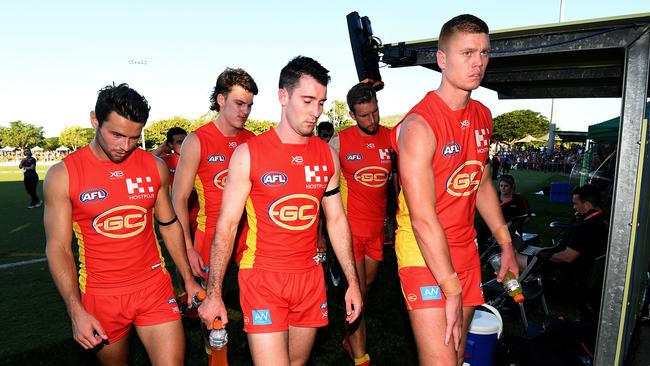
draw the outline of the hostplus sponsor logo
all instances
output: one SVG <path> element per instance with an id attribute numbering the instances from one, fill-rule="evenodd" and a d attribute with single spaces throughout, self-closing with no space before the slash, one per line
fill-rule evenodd
<path id="1" fill-rule="evenodd" d="M 278 187 L 283 185 L 287 183 L 288 179 L 287 175 L 282 172 L 272 171 L 266 173 L 261 177 L 261 181 L 265 186 L 272 187 Z"/>
<path id="2" fill-rule="evenodd" d="M 378 149 L 380 160 L 383 162 L 390 162 L 391 160 L 391 156 L 389 147 L 385 149 Z"/>
<path id="3" fill-rule="evenodd" d="M 306 166 L 304 167 L 306 186 L 306 188 L 311 189 L 321 189 L 326 188 L 330 177 L 327 165 Z"/>
<path id="4" fill-rule="evenodd" d="M 270 312 L 268 309 L 264 309 L 266 310 L 252 310 L 253 325 L 271 325 L 272 323 Z"/>
<path id="5" fill-rule="evenodd" d="M 425 287 L 420 287 L 421 296 L 423 300 L 423 301 L 440 300 L 442 299 L 441 291 L 439 286 L 427 286 Z"/>
<path id="6" fill-rule="evenodd" d="M 488 136 L 490 133 L 489 129 L 485 128 L 481 128 L 474 131 L 475 133 L 476 144 L 478 153 L 482 153 L 486 152 L 489 148 L 490 141 Z"/>
<path id="7" fill-rule="evenodd" d="M 80 194 L 79 199 L 82 203 L 87 204 L 91 204 L 99 202 L 104 200 L 108 195 L 107 191 L 101 188 L 93 188 L 84 191 Z"/>
<path id="8" fill-rule="evenodd" d="M 155 197 L 155 190 L 152 181 L 151 177 L 145 176 L 146 177 L 126 178 L 125 183 L 126 181 L 127 190 L 129 194 L 129 200 L 151 199 Z"/>
<path id="9" fill-rule="evenodd" d="M 443 156 L 447 158 L 451 158 L 456 156 L 460 153 L 461 149 L 460 145 L 458 143 L 454 142 L 449 142 L 443 147 L 441 152 Z"/>

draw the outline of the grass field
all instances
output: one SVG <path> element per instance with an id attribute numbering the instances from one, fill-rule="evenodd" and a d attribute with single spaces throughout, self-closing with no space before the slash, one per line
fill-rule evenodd
<path id="1" fill-rule="evenodd" d="M 69 365 L 94 364 L 93 355 L 84 351 L 72 340 L 70 320 L 50 277 L 46 262 L 29 264 L 0 269 L 1 282 L 0 289 L 5 296 L 5 316 L 0 318 L 0 327 L 3 335 L 0 339 L 0 365 Z M 373 365 L 417 365 L 415 348 L 396 275 L 396 261 L 393 249 L 385 247 L 385 261 L 380 268 L 377 281 L 370 294 L 367 311 L 368 331 L 368 348 L 373 358 Z M 14 167 L 0 167 L 0 211 L 2 235 L 0 239 L 0 265 L 44 257 L 45 240 L 42 225 L 42 209 L 27 210 L 28 197 L 24 190 L 21 171 Z M 547 197 L 532 195 L 555 180 L 567 180 L 567 177 L 546 173 L 522 171 L 514 173 L 518 180 L 518 190 L 527 197 L 537 216 L 527 227 L 526 231 L 539 232 L 546 239 L 553 235 L 545 229 L 551 218 L 570 217 L 571 205 L 550 203 Z M 320 330 L 310 363 L 314 365 L 343 365 L 352 364 L 340 346 L 343 335 L 343 294 L 339 286 L 328 293 L 330 325 Z M 231 321 L 228 327 L 230 339 L 228 346 L 230 365 L 250 365 L 251 361 L 242 328 L 242 316 L 239 308 L 235 272 L 230 270 L 226 280 L 226 301 Z M 186 319 L 187 365 L 205 365 L 197 319 Z M 130 364 L 141 365 L 149 364 L 144 350 L 132 336 L 133 350 Z M 516 318 L 506 318 L 506 331 L 516 333 L 519 328 Z M 43 179 L 46 167 L 39 167 L 39 174 Z M 554 302 L 550 298 L 549 305 L 553 308 Z M 42 180 L 38 187 L 41 195 Z"/>

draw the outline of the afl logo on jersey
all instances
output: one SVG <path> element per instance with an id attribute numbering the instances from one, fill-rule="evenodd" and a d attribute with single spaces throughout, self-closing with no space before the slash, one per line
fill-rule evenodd
<path id="1" fill-rule="evenodd" d="M 80 201 L 85 204 L 90 204 L 98 202 L 103 200 L 108 197 L 107 191 L 101 188 L 92 188 L 81 193 L 79 197 Z"/>
<path id="2" fill-rule="evenodd" d="M 283 185 L 287 183 L 288 179 L 287 175 L 281 172 L 273 171 L 272 172 L 268 172 L 264 174 L 261 178 L 261 182 L 265 185 L 269 187 L 278 187 Z"/>
<path id="3" fill-rule="evenodd" d="M 208 162 L 212 164 L 218 163 L 222 163 L 226 162 L 226 158 L 225 155 L 221 154 L 213 154 L 215 155 L 210 155 L 208 158 Z"/>
<path id="4" fill-rule="evenodd" d="M 359 153 L 350 153 L 346 155 L 346 160 L 349 161 L 361 161 L 363 158 L 361 154 Z"/>
<path id="5" fill-rule="evenodd" d="M 353 178 L 359 183 L 365 186 L 374 188 L 377 187 L 381 187 L 385 185 L 388 179 L 389 172 L 386 168 L 374 166 L 370 166 L 359 169 L 355 172 Z"/>
<path id="6" fill-rule="evenodd" d="M 218 188 L 222 190 L 223 190 L 225 185 L 228 171 L 228 169 L 224 169 L 215 175 L 213 179 L 213 184 Z"/>
<path id="7" fill-rule="evenodd" d="M 442 155 L 447 158 L 451 158 L 456 156 L 460 153 L 461 149 L 460 145 L 458 143 L 454 142 L 449 142 L 443 147 L 442 151 Z"/>
<path id="8" fill-rule="evenodd" d="M 110 238 L 120 239 L 132 237 L 142 232 L 146 225 L 146 218 L 147 210 L 141 207 L 132 205 L 126 205 L 113 208 L 104 212 L 93 219 L 92 223 L 92 227 L 100 234 Z"/>
<path id="9" fill-rule="evenodd" d="M 447 180 L 446 189 L 447 193 L 457 197 L 468 196 L 478 189 L 481 177 L 480 174 L 483 170 L 484 166 L 482 162 L 474 160 L 463 163 L 451 174 L 449 179 Z"/>
<path id="10" fill-rule="evenodd" d="M 293 194 L 281 198 L 272 203 L 268 210 L 269 218 L 277 225 L 285 229 L 295 231 L 307 229 L 313 225 L 319 214 L 319 201 L 313 196 L 306 194 Z"/>

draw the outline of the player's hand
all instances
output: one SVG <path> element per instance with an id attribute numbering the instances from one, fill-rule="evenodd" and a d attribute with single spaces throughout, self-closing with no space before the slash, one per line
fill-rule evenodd
<path id="1" fill-rule="evenodd" d="M 99 321 L 82 308 L 81 308 L 71 314 L 73 333 L 74 339 L 85 349 L 91 349 L 109 339 Z"/>
<path id="2" fill-rule="evenodd" d="M 445 345 L 449 345 L 449 341 L 453 341 L 454 349 L 458 351 L 462 335 L 463 318 L 462 299 L 462 293 L 456 295 L 446 296 L 445 309 L 446 322 L 445 339 Z"/>
<path id="3" fill-rule="evenodd" d="M 204 290 L 203 289 L 198 282 L 197 284 L 193 277 L 192 279 L 184 281 L 188 299 L 188 308 L 192 308 L 193 306 L 191 299 L 194 296 L 199 292 Z"/>
<path id="4" fill-rule="evenodd" d="M 511 245 L 506 248 L 502 248 L 502 251 L 500 261 L 500 267 L 499 271 L 497 275 L 497 281 L 502 283 L 503 278 L 508 271 L 512 272 L 517 279 L 519 276 L 519 270 L 516 259 L 514 251 Z"/>
<path id="5" fill-rule="evenodd" d="M 212 329 L 215 319 L 220 318 L 224 328 L 228 322 L 227 310 L 225 306 L 221 297 L 212 295 L 206 298 L 198 309 L 199 316 L 205 325 L 207 329 Z"/>
<path id="6" fill-rule="evenodd" d="M 345 296 L 346 318 L 347 323 L 353 323 L 360 315 L 363 308 L 363 302 L 361 293 L 358 285 L 354 284 L 349 286 L 346 292 Z"/>
<path id="7" fill-rule="evenodd" d="M 204 270 L 204 263 L 202 258 L 200 254 L 192 247 L 190 248 L 186 248 L 187 257 L 192 271 L 192 274 L 196 277 L 202 277 L 207 278 L 207 275 Z"/>

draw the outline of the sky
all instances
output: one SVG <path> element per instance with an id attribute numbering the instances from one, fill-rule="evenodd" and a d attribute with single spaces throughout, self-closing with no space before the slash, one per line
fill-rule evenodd
<path id="1" fill-rule="evenodd" d="M 250 118 L 278 121 L 280 117 L 277 89 L 279 71 L 293 56 L 302 55 L 314 58 L 330 70 L 331 77 L 325 109 L 329 108 L 332 100 L 344 100 L 348 89 L 358 81 L 352 56 L 345 15 L 353 11 L 370 18 L 374 34 L 385 43 L 435 38 L 444 22 L 460 13 L 471 13 L 485 20 L 492 30 L 557 23 L 560 15 L 560 0 L 482 0 L 429 1 L 339 0 L 306 2 L 289 0 L 276 2 L 252 0 L 243 1 L 93 0 L 70 0 L 50 1 L 22 0 L 0 2 L 0 127 L 17 120 L 44 127 L 46 137 L 57 136 L 65 126 L 76 125 L 90 128 L 89 113 L 94 107 L 98 90 L 107 84 L 127 82 L 147 98 L 151 106 L 150 121 L 179 116 L 195 119 L 209 111 L 209 96 L 219 73 L 227 67 L 242 67 L 253 76 L 259 88 Z M 421 67 L 386 68 L 380 69 L 386 86 L 378 95 L 381 115 L 405 114 L 428 91 L 437 88 L 441 74 Z M 587 126 L 620 115 L 620 101 L 617 97 L 604 99 L 556 99 L 554 123 L 563 130 L 586 131 Z M 645 0 L 606 1 L 602 0 L 565 0 L 565 21 L 569 21 L 650 12 L 650 4 Z M 498 100 L 495 92 L 481 88 L 472 95 L 491 109 L 494 116 L 516 109 L 532 109 L 550 118 L 551 100 Z"/>

